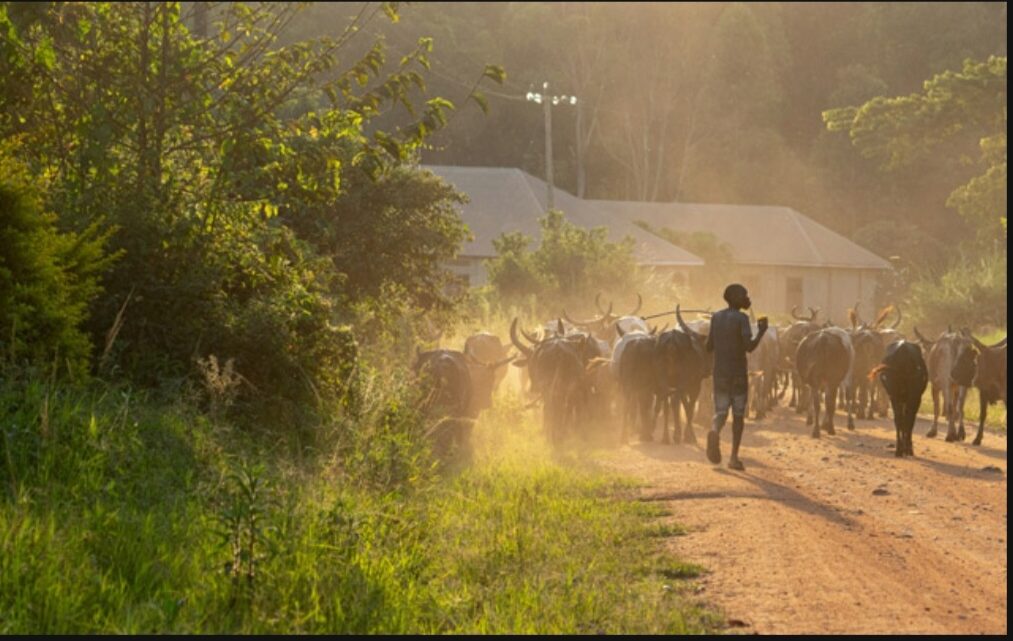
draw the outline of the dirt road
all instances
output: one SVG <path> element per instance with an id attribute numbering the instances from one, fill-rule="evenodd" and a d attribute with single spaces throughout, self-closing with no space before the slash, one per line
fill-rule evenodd
<path id="1" fill-rule="evenodd" d="M 762 422 L 748 420 L 742 458 L 747 471 L 734 473 L 726 468 L 731 434 L 730 423 L 722 433 L 722 466 L 713 466 L 703 457 L 704 431 L 697 426 L 698 446 L 639 443 L 622 449 L 605 464 L 649 483 L 641 498 L 665 502 L 672 512 L 672 520 L 688 527 L 689 534 L 666 540 L 680 558 L 704 565 L 709 572 L 699 579 L 700 598 L 723 609 L 735 631 L 767 633 L 1007 633 L 1007 438 L 987 432 L 982 448 L 925 439 L 928 424 L 920 419 L 915 427 L 914 459 L 896 459 L 888 446 L 894 442 L 894 428 L 888 420 L 858 421 L 857 431 L 848 432 L 840 415 L 836 436 L 812 440 L 802 418 L 783 408 Z"/>

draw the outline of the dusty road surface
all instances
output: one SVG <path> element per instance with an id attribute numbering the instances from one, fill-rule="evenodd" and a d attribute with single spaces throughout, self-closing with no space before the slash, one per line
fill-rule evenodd
<path id="1" fill-rule="evenodd" d="M 1007 438 L 987 431 L 982 448 L 924 438 L 929 424 L 920 418 L 915 428 L 914 459 L 896 459 L 890 446 L 895 440 L 892 421 L 857 421 L 857 431 L 848 432 L 845 419 L 838 414 L 837 435 L 812 440 L 802 418 L 782 407 L 764 421 L 747 420 L 742 457 L 746 472 L 731 472 L 726 466 L 731 437 L 730 420 L 722 434 L 722 465 L 714 466 L 704 458 L 705 431 L 697 425 L 697 446 L 632 443 L 606 460 L 608 466 L 648 482 L 641 499 L 665 502 L 675 521 L 688 527 L 690 533 L 666 540 L 680 558 L 706 566 L 708 572 L 698 580 L 701 598 L 725 611 L 734 632 L 783 633 L 1007 633 Z"/>

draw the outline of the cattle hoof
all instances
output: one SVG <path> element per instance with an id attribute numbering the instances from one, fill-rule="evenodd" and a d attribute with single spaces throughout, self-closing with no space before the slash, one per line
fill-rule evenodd
<path id="1" fill-rule="evenodd" d="M 900 448 L 897 448 L 895 452 L 895 457 L 901 458 L 905 455 L 904 451 Z"/>
<path id="2" fill-rule="evenodd" d="M 935 438 L 937 435 L 937 430 L 935 426 L 933 426 L 926 434 L 927 439 L 928 438 Z"/>
<path id="3" fill-rule="evenodd" d="M 958 433 L 958 438 L 961 442 L 966 440 L 966 434 L 965 432 L 962 428 Z"/>
<path id="4" fill-rule="evenodd" d="M 979 437 L 973 440 L 971 444 L 974 446 L 980 446 L 983 440 Z"/>
<path id="5" fill-rule="evenodd" d="M 956 434 L 950 433 L 948 433 L 945 438 L 946 443 L 947 442 L 954 442 L 958 439 L 957 438 Z"/>
<path id="6" fill-rule="evenodd" d="M 811 436 L 813 438 L 819 439 L 820 438 L 820 434 L 818 429 L 816 429 L 812 431 Z"/>
<path id="7" fill-rule="evenodd" d="M 853 421 L 849 421 L 847 425 L 848 429 L 853 431 L 856 429 Z"/>

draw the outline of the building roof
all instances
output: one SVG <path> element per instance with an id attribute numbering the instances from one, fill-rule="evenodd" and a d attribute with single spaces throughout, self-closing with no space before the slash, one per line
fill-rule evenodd
<path id="1" fill-rule="evenodd" d="M 546 183 L 516 168 L 425 165 L 421 167 L 439 176 L 469 197 L 470 201 L 462 206 L 461 215 L 475 239 L 464 244 L 461 254 L 465 256 L 491 257 L 496 255 L 491 241 L 506 232 L 521 232 L 536 239 L 542 235 L 538 219 L 544 216 L 547 193 Z M 563 211 L 569 221 L 583 228 L 606 227 L 609 241 L 617 242 L 628 236 L 634 239 L 634 257 L 638 264 L 662 266 L 701 266 L 705 263 L 701 258 L 638 227 L 624 218 L 611 215 L 602 210 L 591 201 L 579 199 L 556 187 L 554 195 L 554 206 Z"/>
<path id="2" fill-rule="evenodd" d="M 655 228 L 667 227 L 682 232 L 709 232 L 731 247 L 734 262 L 742 264 L 873 269 L 892 269 L 887 261 L 789 207 L 775 206 L 676 203 L 661 203 L 591 200 L 598 208 L 632 223 L 641 219 Z"/>

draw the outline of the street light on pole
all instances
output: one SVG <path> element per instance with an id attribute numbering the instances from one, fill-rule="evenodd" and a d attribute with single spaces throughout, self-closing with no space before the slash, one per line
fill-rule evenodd
<path id="1" fill-rule="evenodd" d="M 548 94 L 549 82 L 543 82 L 543 93 L 527 92 L 526 100 L 543 105 L 545 125 L 545 160 L 547 191 L 547 209 L 554 209 L 554 202 L 553 158 L 552 149 L 551 106 L 561 104 L 577 105 L 577 97 L 564 95 L 558 96 Z"/>

